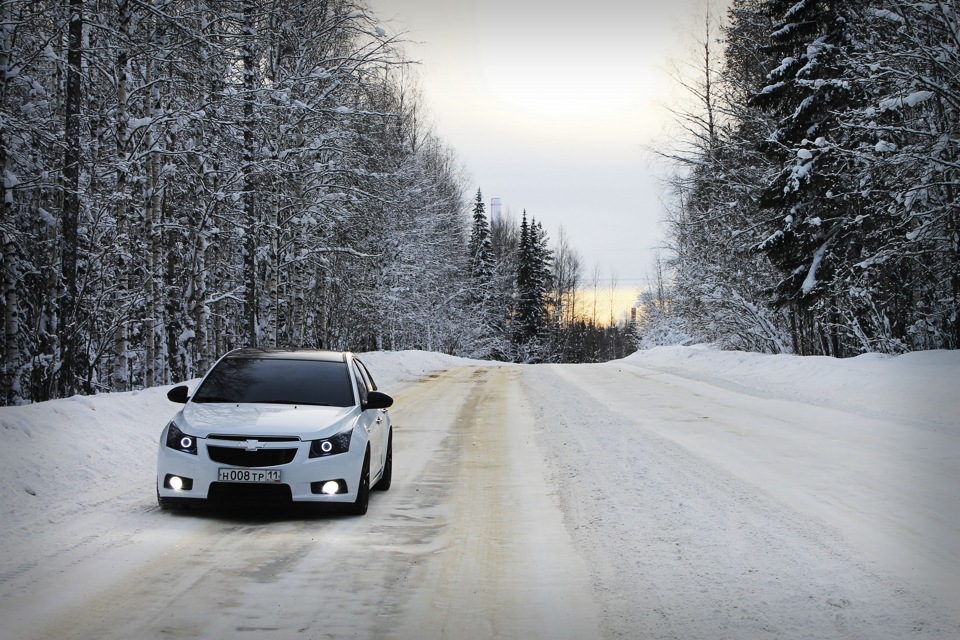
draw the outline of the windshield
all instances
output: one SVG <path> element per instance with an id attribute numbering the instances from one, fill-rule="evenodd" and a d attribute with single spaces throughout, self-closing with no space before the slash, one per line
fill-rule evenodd
<path id="1" fill-rule="evenodd" d="M 321 405 L 345 407 L 355 404 L 346 362 L 265 358 L 228 358 L 219 362 L 206 378 L 192 398 L 193 402 L 204 403 L 222 402 L 229 403 L 262 403 L 308 405 Z"/>

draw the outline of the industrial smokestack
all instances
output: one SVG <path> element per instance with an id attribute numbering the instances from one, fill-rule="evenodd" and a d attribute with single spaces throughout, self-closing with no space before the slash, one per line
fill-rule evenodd
<path id="1" fill-rule="evenodd" d="M 501 212 L 501 198 L 492 198 L 490 205 L 490 221 L 491 225 L 500 220 Z"/>

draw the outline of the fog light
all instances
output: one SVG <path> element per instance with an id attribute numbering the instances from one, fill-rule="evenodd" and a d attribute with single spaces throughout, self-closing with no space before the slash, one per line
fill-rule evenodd
<path id="1" fill-rule="evenodd" d="M 193 488 L 193 479 L 186 477 L 180 477 L 173 474 L 167 474 L 164 476 L 163 487 L 175 491 L 191 491 Z"/>
<path id="2" fill-rule="evenodd" d="M 338 493 L 339 489 L 339 483 L 335 481 L 329 481 L 324 483 L 321 489 L 321 493 L 328 495 L 334 495 Z"/>

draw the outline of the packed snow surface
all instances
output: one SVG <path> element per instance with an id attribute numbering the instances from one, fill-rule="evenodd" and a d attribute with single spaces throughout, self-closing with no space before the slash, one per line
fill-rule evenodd
<path id="1" fill-rule="evenodd" d="M 939 351 L 838 359 L 726 352 L 704 347 L 660 347 L 606 364 L 501 366 L 418 351 L 362 354 L 381 389 L 395 395 L 396 463 L 394 488 L 371 499 L 371 513 L 360 519 L 249 521 L 163 513 L 156 509 L 154 488 L 157 435 L 178 408 L 164 397 L 169 387 L 0 408 L 0 536 L 0 622 L 6 638 L 206 637 L 298 637 L 485 638 L 501 637 L 750 638 L 958 638 L 960 630 L 960 351 Z M 304 590 L 327 588 L 339 594 L 321 616 L 326 600 Z M 314 552 L 317 545 L 338 548 L 337 564 Z M 330 585 L 348 575 L 353 585 Z"/>

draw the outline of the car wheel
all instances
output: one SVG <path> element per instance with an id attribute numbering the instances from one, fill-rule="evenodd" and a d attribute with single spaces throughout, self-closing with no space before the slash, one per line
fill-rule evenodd
<path id="1" fill-rule="evenodd" d="M 365 515 L 368 509 L 370 487 L 369 486 L 370 475 L 369 471 L 370 467 L 370 455 L 368 450 L 365 456 L 361 472 L 356 500 L 349 508 L 350 515 Z"/>
<path id="2" fill-rule="evenodd" d="M 386 491 L 390 489 L 392 482 L 392 431 L 388 438 L 388 444 L 382 476 L 374 488 L 375 490 L 382 491 Z"/>
<path id="3" fill-rule="evenodd" d="M 157 490 L 157 501 L 160 509 L 164 511 L 168 511 L 181 508 L 177 503 L 170 499 L 160 496 L 158 488 Z"/>

